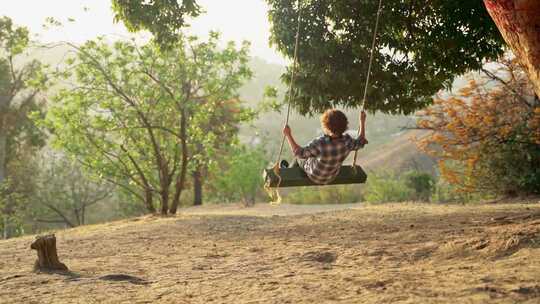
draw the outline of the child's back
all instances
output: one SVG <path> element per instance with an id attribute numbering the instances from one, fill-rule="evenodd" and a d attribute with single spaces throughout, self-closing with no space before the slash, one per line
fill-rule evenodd
<path id="1" fill-rule="evenodd" d="M 284 132 L 288 139 L 292 149 L 296 157 L 302 160 L 300 164 L 310 179 L 317 184 L 327 184 L 333 181 L 338 174 L 342 164 L 348 156 L 351 151 L 362 148 L 368 142 L 365 138 L 365 113 L 362 114 L 362 118 L 361 135 L 356 140 L 344 133 L 348 126 L 348 121 L 345 115 L 341 111 L 335 110 L 327 110 L 321 118 L 321 122 L 325 135 L 315 139 L 303 148 L 296 144 L 288 126 L 285 127 Z"/>

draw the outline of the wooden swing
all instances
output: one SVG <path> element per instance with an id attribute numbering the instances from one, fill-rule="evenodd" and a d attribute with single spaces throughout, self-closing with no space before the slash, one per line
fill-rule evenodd
<path id="1" fill-rule="evenodd" d="M 286 137 L 283 135 L 276 163 L 273 167 L 265 169 L 263 173 L 263 177 L 265 181 L 265 187 L 275 202 L 281 201 L 278 190 L 281 187 L 315 186 L 320 185 L 311 180 L 300 166 L 295 166 L 287 168 L 281 168 L 280 163 Z M 343 165 L 340 170 L 338 175 L 332 182 L 324 185 L 353 184 L 365 183 L 367 179 L 367 175 L 363 169 L 357 163 L 357 151 L 355 151 L 352 165 Z M 296 37 L 294 53 L 293 66 L 290 85 L 288 93 L 288 98 L 287 113 L 285 121 L 285 126 L 289 123 L 295 76 L 298 63 L 298 56 L 299 40 L 301 17 L 300 0 L 298 2 L 298 13 Z M 365 110 L 366 99 L 374 53 L 381 10 L 382 6 L 382 0 L 379 0 L 378 8 L 372 42 L 371 51 L 361 108 L 361 112 Z M 270 188 L 276 188 L 275 194 L 271 194 Z M 360 135 L 360 127 L 357 134 Z"/>

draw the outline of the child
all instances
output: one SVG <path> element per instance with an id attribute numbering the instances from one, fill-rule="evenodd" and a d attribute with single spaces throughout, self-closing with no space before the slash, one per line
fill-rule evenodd
<path id="1" fill-rule="evenodd" d="M 345 160 L 351 151 L 360 149 L 368 142 L 365 137 L 365 127 L 366 113 L 362 110 L 361 117 L 361 128 L 360 135 L 357 139 L 353 139 L 350 135 L 344 133 L 348 127 L 348 120 L 344 113 L 338 110 L 332 109 L 328 109 L 321 117 L 321 124 L 325 135 L 313 140 L 306 147 L 300 147 L 293 138 L 290 127 L 286 125 L 283 130 L 283 134 L 286 136 L 292 151 L 297 158 L 304 160 L 299 164 L 303 169 L 307 175 L 314 183 L 323 185 L 332 182 L 338 174 L 342 164 Z"/>

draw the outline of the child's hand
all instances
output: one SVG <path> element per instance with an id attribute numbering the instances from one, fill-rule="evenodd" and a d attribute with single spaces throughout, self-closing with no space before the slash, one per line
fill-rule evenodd
<path id="1" fill-rule="evenodd" d="M 365 111 L 361 111 L 361 115 L 360 117 L 362 122 L 365 122 L 367 117 L 367 115 Z"/>
<path id="2" fill-rule="evenodd" d="M 291 136 L 291 129 L 287 124 L 283 129 L 283 134 L 286 136 Z"/>
<path id="3" fill-rule="evenodd" d="M 360 137 L 359 140 L 362 145 L 365 145 L 369 143 L 367 139 L 364 137 Z"/>

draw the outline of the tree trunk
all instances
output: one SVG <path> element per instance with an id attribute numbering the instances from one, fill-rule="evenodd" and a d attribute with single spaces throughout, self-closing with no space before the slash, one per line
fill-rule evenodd
<path id="1" fill-rule="evenodd" d="M 79 224 L 81 225 L 85 225 L 85 221 L 86 207 L 85 203 L 83 203 L 81 209 L 81 220 Z"/>
<path id="2" fill-rule="evenodd" d="M 169 190 L 171 183 L 171 179 L 169 176 L 167 168 L 162 165 L 159 169 L 160 171 L 159 175 L 160 177 L 160 185 L 161 189 L 160 193 L 161 199 L 161 214 L 163 215 L 167 215 L 169 208 L 169 198 L 170 190 Z"/>
<path id="3" fill-rule="evenodd" d="M 81 224 L 81 220 L 79 208 L 77 205 L 74 207 L 73 208 L 73 214 L 74 214 L 77 225 L 78 226 L 82 225 Z"/>
<path id="4" fill-rule="evenodd" d="M 484 0 L 484 3 L 490 15 L 494 21 L 506 42 L 510 47 L 518 59 L 520 63 L 525 69 L 529 78 L 533 84 L 536 95 L 540 96 L 540 0 Z"/>
<path id="5" fill-rule="evenodd" d="M 169 185 L 165 186 L 162 186 L 161 197 L 161 204 L 162 202 L 161 210 L 161 214 L 163 215 L 167 215 L 169 207 L 169 188 L 168 190 Z M 167 188 L 162 188 L 165 187 Z"/>
<path id="6" fill-rule="evenodd" d="M 8 214 L 4 214 L 3 219 L 3 239 L 7 239 L 9 235 L 8 234 L 9 223 L 9 219 L 7 215 Z"/>
<path id="7" fill-rule="evenodd" d="M 193 201 L 194 206 L 198 206 L 202 205 L 203 201 L 202 184 L 202 179 L 201 166 L 197 165 L 196 169 L 194 170 L 193 175 L 194 203 Z"/>
<path id="8" fill-rule="evenodd" d="M 0 114 L 0 195 L 1 197 L 4 190 L 4 184 L 6 177 L 6 170 L 7 148 L 7 132 L 4 127 L 4 115 Z M 8 231 L 9 225 L 9 219 L 7 214 L 5 214 L 6 210 L 0 210 L 0 212 L 4 212 L 3 221 L 3 239 L 7 239 L 9 235 Z M 5 110 L 0 106 L 0 112 Z"/>
<path id="9" fill-rule="evenodd" d="M 181 170 L 177 177 L 175 185 L 175 192 L 172 204 L 170 210 L 170 214 L 176 214 L 180 201 L 181 193 L 183 190 L 187 173 L 188 160 L 187 135 L 187 114 L 185 109 L 182 109 L 181 113 L 180 124 L 180 133 L 182 149 L 182 153 Z"/>
<path id="10" fill-rule="evenodd" d="M 2 186 L 6 178 L 6 169 L 7 149 L 7 132 L 3 127 L 2 119 L 0 116 L 0 190 L 3 190 Z"/>
<path id="11" fill-rule="evenodd" d="M 56 243 L 56 239 L 54 233 L 53 235 L 39 236 L 31 245 L 31 249 L 37 250 L 38 258 L 34 267 L 36 271 L 69 271 L 66 265 L 60 262 L 57 254 Z"/>
<path id="12" fill-rule="evenodd" d="M 145 202 L 144 200 L 147 210 L 151 213 L 155 213 L 156 211 L 156 210 L 153 204 L 153 194 L 151 189 L 145 189 Z"/>

